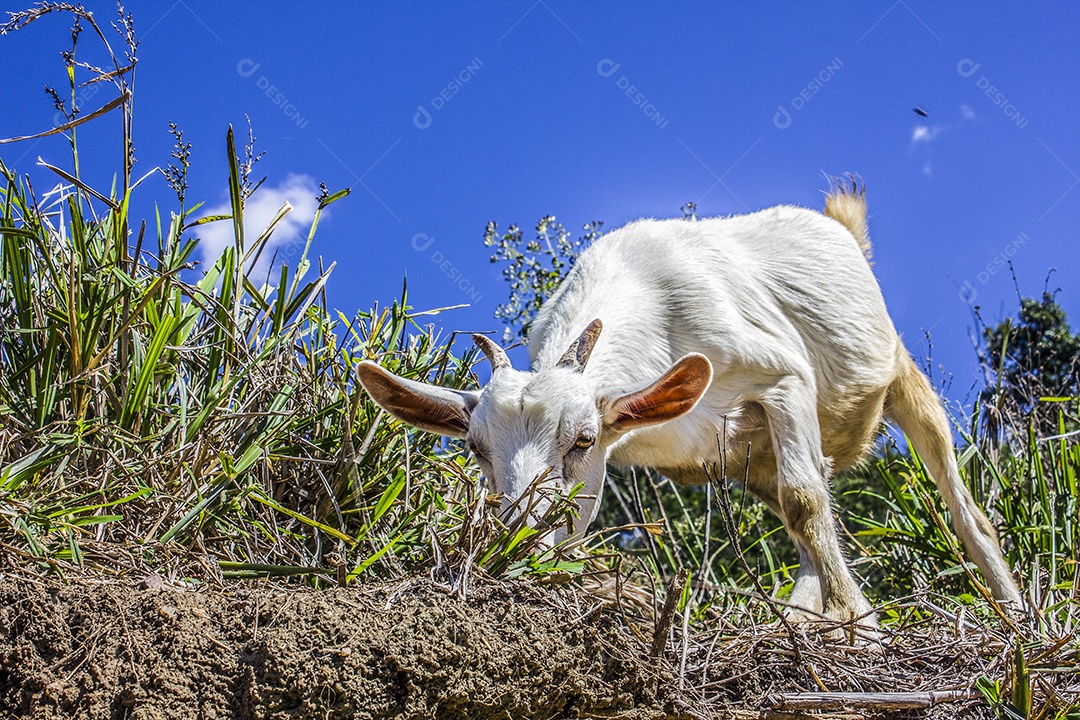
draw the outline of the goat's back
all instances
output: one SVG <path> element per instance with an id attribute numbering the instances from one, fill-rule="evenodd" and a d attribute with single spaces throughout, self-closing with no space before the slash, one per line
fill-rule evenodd
<path id="1" fill-rule="evenodd" d="M 897 338 L 878 286 L 858 242 L 843 225 L 816 212 L 792 206 L 779 206 L 747 215 L 701 220 L 639 220 L 605 235 L 583 253 L 558 291 L 543 305 L 529 340 L 535 367 L 553 365 L 569 342 L 596 316 L 604 320 L 604 332 L 596 348 L 590 369 L 618 378 L 616 368 L 636 366 L 646 373 L 661 370 L 686 352 L 705 352 L 720 368 L 755 360 L 753 351 L 762 343 L 786 340 L 778 354 L 828 358 L 836 352 L 877 355 L 882 346 L 892 350 Z M 618 362 L 630 350 L 630 362 Z M 766 353 L 758 359 L 771 366 Z"/>
<path id="2" fill-rule="evenodd" d="M 636 431 L 623 446 L 641 451 L 620 460 L 617 448 L 612 461 L 662 466 L 652 455 L 680 455 L 693 464 L 711 447 L 713 456 L 720 419 L 751 415 L 756 394 L 784 375 L 796 374 L 816 384 L 823 438 L 863 436 L 836 452 L 853 463 L 864 450 L 880 417 L 880 399 L 896 374 L 902 347 L 859 240 L 842 224 L 817 212 L 792 206 L 779 206 L 746 215 L 702 220 L 639 220 L 605 235 L 583 253 L 561 287 L 540 310 L 529 343 L 535 368 L 550 367 L 588 322 L 599 317 L 605 326 L 586 371 L 601 386 L 630 386 L 656 378 L 676 359 L 690 352 L 704 353 L 714 365 L 714 384 L 693 412 L 666 425 Z"/>

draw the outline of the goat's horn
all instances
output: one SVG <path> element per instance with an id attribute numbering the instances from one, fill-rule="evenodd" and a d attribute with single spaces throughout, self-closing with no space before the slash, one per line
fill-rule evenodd
<path id="1" fill-rule="evenodd" d="M 570 346 L 560 359 L 556 366 L 570 368 L 582 372 L 586 365 L 602 330 L 602 322 L 598 319 L 594 319 Z"/>
<path id="2" fill-rule="evenodd" d="M 474 342 L 482 351 L 488 359 L 492 367 L 493 372 L 503 368 L 508 368 L 512 367 L 509 359 L 504 350 L 497 344 L 486 336 L 477 333 L 473 335 Z"/>

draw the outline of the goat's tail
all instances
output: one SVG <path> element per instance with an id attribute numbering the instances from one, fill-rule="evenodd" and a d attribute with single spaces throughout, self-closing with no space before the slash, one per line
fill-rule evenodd
<path id="1" fill-rule="evenodd" d="M 888 390 L 885 412 L 902 430 L 927 467 L 952 516 L 952 524 L 969 556 L 981 570 L 985 581 L 996 599 L 1014 604 L 1018 609 L 1023 603 L 1010 569 L 1003 557 L 995 530 L 972 496 L 960 477 L 948 419 L 939 399 L 926 376 L 922 373 L 902 345 L 898 350 L 900 371 Z"/>
<path id="2" fill-rule="evenodd" d="M 867 261 L 872 264 L 872 251 L 867 222 L 867 206 L 865 196 L 865 187 L 856 175 L 849 175 L 845 178 L 828 177 L 830 187 L 825 198 L 824 214 L 844 225 L 855 238 Z"/>

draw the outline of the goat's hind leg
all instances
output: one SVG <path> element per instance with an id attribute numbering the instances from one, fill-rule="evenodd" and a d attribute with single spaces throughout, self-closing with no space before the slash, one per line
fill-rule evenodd
<path id="1" fill-rule="evenodd" d="M 927 378 L 904 351 L 899 374 L 889 390 L 886 414 L 899 425 L 926 464 L 951 514 L 953 526 L 968 554 L 980 569 L 995 598 L 1018 609 L 1023 607 L 1024 601 L 1015 583 L 1011 569 L 1004 558 L 995 530 L 972 496 L 959 473 L 948 420 L 939 398 Z"/>

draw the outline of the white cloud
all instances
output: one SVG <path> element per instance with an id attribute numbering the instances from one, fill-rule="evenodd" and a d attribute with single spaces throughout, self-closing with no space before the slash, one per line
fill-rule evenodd
<path id="1" fill-rule="evenodd" d="M 944 129 L 941 125 L 936 125 L 932 127 L 920 124 L 915 127 L 912 134 L 911 141 L 913 145 L 923 142 L 928 143 L 938 137 Z"/>
<path id="2" fill-rule="evenodd" d="M 958 109 L 960 119 L 956 122 L 945 124 L 935 123 L 931 125 L 920 122 L 914 126 L 910 140 L 912 148 L 921 143 L 929 144 L 943 134 L 954 130 L 977 118 L 975 111 L 966 104 L 961 104 Z"/>
<path id="3" fill-rule="evenodd" d="M 307 239 L 307 234 L 317 208 L 319 188 L 314 179 L 307 175 L 290 173 L 279 185 L 270 187 L 264 184 L 247 201 L 244 214 L 244 235 L 249 247 L 256 241 L 286 202 L 294 208 L 278 224 L 253 268 L 250 263 L 246 273 L 256 287 L 268 282 L 273 286 L 276 276 L 267 277 L 276 252 L 275 266 L 279 268 L 281 260 L 289 260 L 290 266 L 294 268 Z M 232 221 L 218 221 L 200 227 L 198 248 L 205 267 L 211 264 L 234 242 Z M 227 202 L 207 209 L 206 215 L 231 214 L 231 205 Z"/>
<path id="4" fill-rule="evenodd" d="M 958 107 L 959 120 L 946 124 L 935 123 L 931 125 L 923 122 L 917 123 L 912 131 L 908 152 L 913 152 L 919 145 L 926 147 L 926 158 L 921 170 L 926 177 L 933 177 L 933 167 L 931 155 L 931 144 L 941 136 L 977 119 L 975 111 L 969 105 L 963 104 Z"/>

